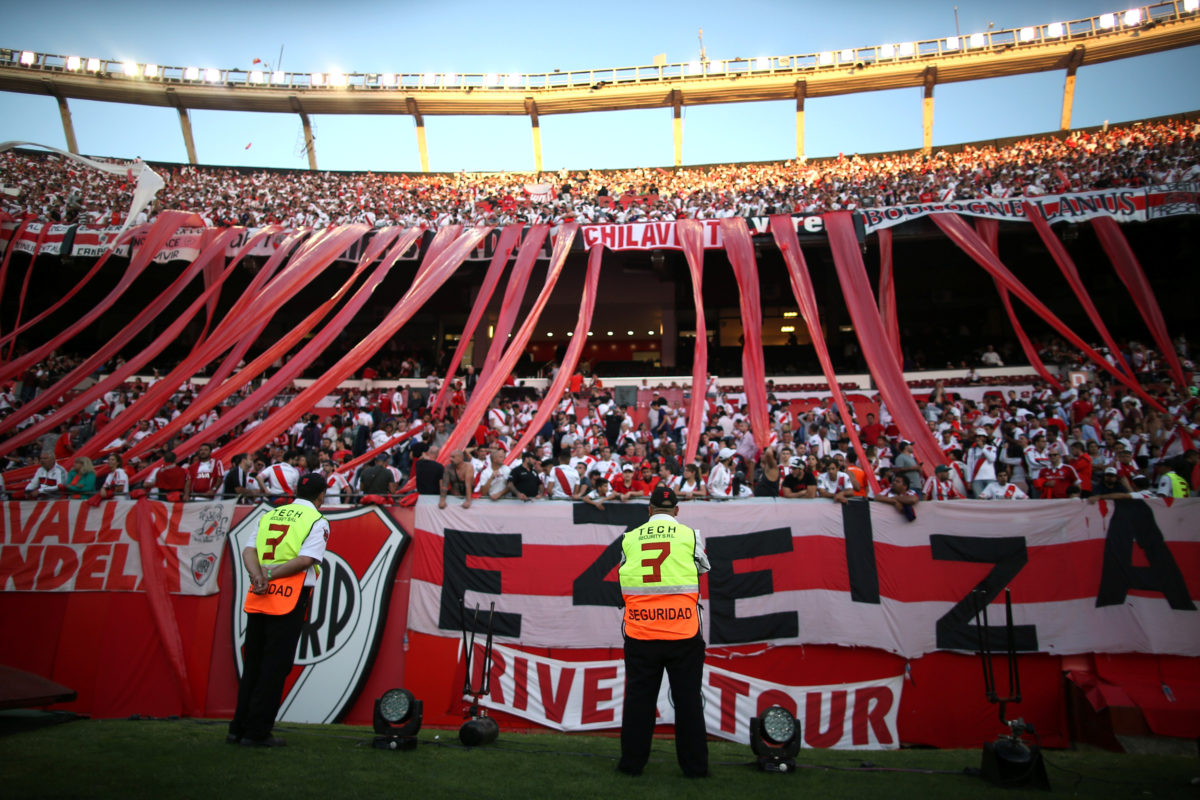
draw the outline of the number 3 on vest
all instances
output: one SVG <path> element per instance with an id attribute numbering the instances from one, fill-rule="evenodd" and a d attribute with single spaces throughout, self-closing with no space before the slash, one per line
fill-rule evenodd
<path id="1" fill-rule="evenodd" d="M 657 583 L 661 581 L 661 567 L 665 560 L 669 557 L 671 546 L 669 542 L 651 542 L 643 543 L 641 547 L 643 552 L 654 550 L 660 551 L 658 556 L 642 559 L 641 565 L 649 569 L 649 573 L 643 575 L 643 583 Z"/>

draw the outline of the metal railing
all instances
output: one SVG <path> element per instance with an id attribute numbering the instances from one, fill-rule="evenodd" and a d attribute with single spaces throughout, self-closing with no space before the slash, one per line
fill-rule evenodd
<path id="1" fill-rule="evenodd" d="M 540 73 L 457 73 L 453 72 L 395 73 L 357 73 L 295 72 L 170 66 L 100 58 L 50 54 L 18 49 L 0 49 L 0 67 L 17 67 L 35 71 L 92 76 L 104 79 L 231 88 L 321 91 L 463 91 L 514 92 L 600 88 L 605 86 L 778 75 L 800 76 L 830 70 L 894 64 L 958 56 L 1000 52 L 1125 33 L 1196 16 L 1200 13 L 1200 0 L 1173 0 L 1072 20 L 917 41 L 896 42 L 795 55 L 769 56 Z"/>

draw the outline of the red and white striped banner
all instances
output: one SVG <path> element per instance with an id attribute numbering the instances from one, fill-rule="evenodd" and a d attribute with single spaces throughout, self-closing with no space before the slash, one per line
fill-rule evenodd
<path id="1" fill-rule="evenodd" d="M 973 651 L 979 644 L 974 619 L 980 590 L 990 603 L 991 642 L 1002 641 L 1003 589 L 1011 589 L 1018 650 L 1055 653 L 1138 652 L 1200 656 L 1200 499 L 1082 503 L 1076 500 L 921 502 L 911 523 L 886 504 L 756 499 L 725 503 L 685 503 L 679 521 L 701 531 L 713 569 L 702 580 L 703 629 L 710 647 L 763 642 L 786 644 L 820 643 L 877 648 L 911 658 L 937 650 Z M 496 603 L 495 635 L 502 641 L 542 647 L 621 647 L 621 599 L 616 577 L 621 533 L 646 520 L 645 505 L 609 504 L 603 511 L 579 502 L 482 502 L 464 510 L 455 502 L 443 510 L 423 497 L 417 507 L 409 627 L 420 632 L 451 637 L 460 635 L 460 597 L 470 609 Z"/>

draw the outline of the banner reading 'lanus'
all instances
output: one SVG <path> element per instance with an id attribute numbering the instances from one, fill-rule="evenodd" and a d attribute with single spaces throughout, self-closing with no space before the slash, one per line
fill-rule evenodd
<path id="1" fill-rule="evenodd" d="M 733 503 L 684 503 L 678 519 L 701 532 L 713 570 L 702 578 L 703 632 L 710 647 L 760 642 L 876 647 L 911 659 L 936 650 L 975 651 L 979 642 L 974 620 L 980 590 L 991 605 L 992 642 L 1002 641 L 1003 591 L 1011 588 L 1017 650 L 1058 654 L 1118 652 L 1200 655 L 1200 499 L 1084 503 L 1079 501 L 959 501 L 919 504 L 914 523 L 881 503 L 750 499 Z M 499 640 L 537 647 L 621 647 L 621 594 L 616 580 L 621 534 L 647 520 L 645 504 L 608 504 L 603 511 L 582 503 L 477 502 L 465 510 L 454 504 L 443 510 L 423 498 L 417 507 L 409 625 L 414 631 L 450 637 L 460 636 L 462 598 L 469 609 L 495 607 L 494 632 Z"/>

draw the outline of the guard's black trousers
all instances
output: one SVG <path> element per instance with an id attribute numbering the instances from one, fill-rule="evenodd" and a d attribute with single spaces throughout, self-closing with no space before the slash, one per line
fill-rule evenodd
<path id="1" fill-rule="evenodd" d="M 229 733 L 241 737 L 261 741 L 269 736 L 281 703 L 285 681 L 292 667 L 296 649 L 312 596 L 312 587 L 304 587 L 294 609 L 284 615 L 271 615 L 260 613 L 247 613 L 247 628 L 243 654 L 243 663 L 235 714 L 230 724 Z"/>
<path id="2" fill-rule="evenodd" d="M 649 759 L 655 721 L 657 698 L 664 668 L 668 676 L 675 717 L 675 745 L 678 763 L 687 777 L 698 777 L 708 775 L 708 757 L 705 722 L 701 694 L 702 674 L 705 655 L 705 641 L 698 635 L 694 638 L 682 640 L 641 640 L 626 637 L 624 641 L 625 685 L 621 739 L 621 757 L 618 767 L 624 773 L 639 774 Z"/>

